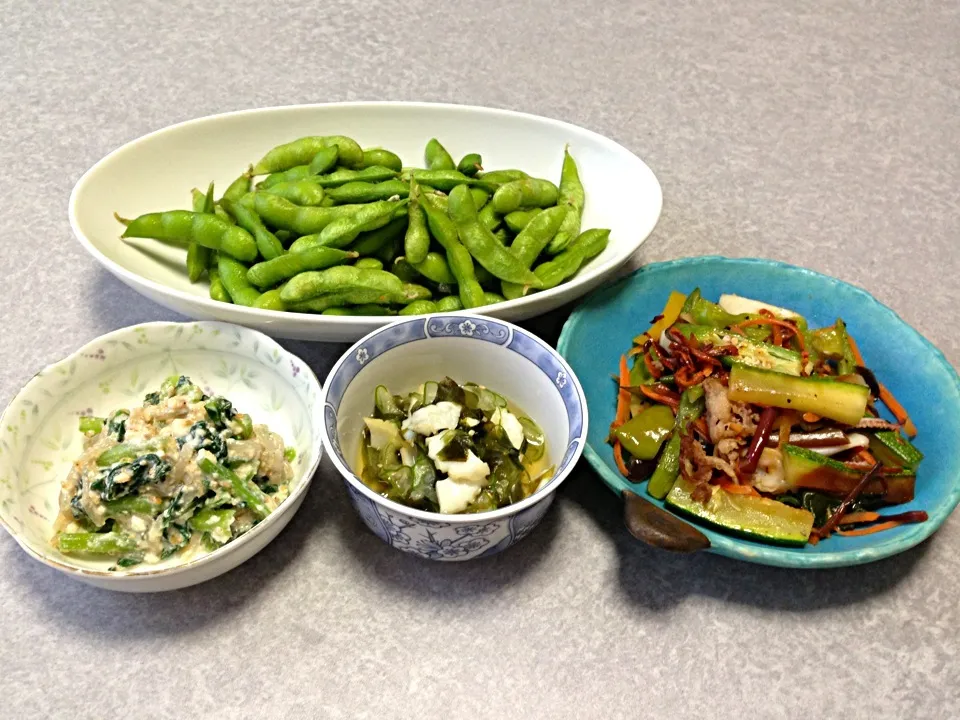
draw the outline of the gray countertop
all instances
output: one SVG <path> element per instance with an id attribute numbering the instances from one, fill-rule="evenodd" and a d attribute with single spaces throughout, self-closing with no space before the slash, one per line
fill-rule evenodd
<path id="1" fill-rule="evenodd" d="M 35 372 L 100 334 L 129 324 L 177 317 L 142 298 L 100 269 L 72 238 L 65 207 L 73 182 L 102 155 L 143 133 L 201 115 L 257 106 L 362 99 L 445 101 L 511 108 L 563 119 L 611 136 L 649 162 L 664 186 L 664 215 L 635 263 L 712 253 L 775 258 L 835 275 L 872 291 L 960 365 L 958 220 L 960 176 L 960 15 L 954 2 L 658 0 L 640 3 L 483 2 L 455 7 L 434 1 L 168 3 L 154 2 L 0 3 L 0 198 L 0 256 L 7 290 L 0 353 L 0 406 Z M 361 526 L 330 463 L 324 462 L 302 509 L 282 535 L 254 559 L 219 579 L 184 591 L 148 596 L 114 594 L 78 584 L 28 558 L 6 534 L 0 534 L 0 692 L 6 717 L 605 717 L 828 717 L 960 717 L 960 519 L 952 518 L 932 540 L 903 555 L 865 567 L 806 573 L 754 566 L 711 555 L 673 556 L 636 544 L 621 526 L 618 501 L 582 463 L 537 532 L 504 555 L 463 565 L 430 563 L 391 550 Z M 324 375 L 345 346 L 284 342 Z M 555 340 L 565 311 L 528 324 Z"/>

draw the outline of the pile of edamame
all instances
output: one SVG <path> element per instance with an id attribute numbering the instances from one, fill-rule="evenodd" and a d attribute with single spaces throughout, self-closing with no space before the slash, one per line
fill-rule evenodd
<path id="1" fill-rule="evenodd" d="M 483 171 L 481 155 L 470 153 L 457 162 L 437 139 L 431 139 L 424 148 L 424 167 L 404 167 L 397 154 L 382 148 L 364 148 L 346 136 L 311 136 L 277 146 L 235 180 L 217 200 L 212 182 L 205 193 L 193 189 L 192 211 L 176 210 L 146 214 L 129 221 L 117 216 L 126 227 L 122 238 L 151 238 L 187 248 L 186 267 L 191 283 L 208 277 L 211 299 L 255 308 L 334 315 L 413 315 L 477 308 L 554 287 L 568 280 L 607 246 L 609 229 L 580 230 L 585 194 L 573 156 L 565 149 L 559 185 L 515 169 Z"/>

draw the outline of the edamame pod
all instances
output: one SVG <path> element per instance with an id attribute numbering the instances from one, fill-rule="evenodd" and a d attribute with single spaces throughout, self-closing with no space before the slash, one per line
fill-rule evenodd
<path id="1" fill-rule="evenodd" d="M 261 288 L 273 287 L 281 282 L 302 272 L 325 269 L 340 264 L 357 257 L 357 253 L 345 251 L 333 248 L 320 246 L 297 252 L 289 252 L 279 257 L 253 265 L 247 272 L 247 277 L 251 284 Z"/>
<path id="2" fill-rule="evenodd" d="M 478 172 L 482 171 L 482 159 L 480 154 L 472 153 L 464 156 L 457 165 L 456 169 L 460 172 L 470 177 L 476 176 Z"/>
<path id="3" fill-rule="evenodd" d="M 243 306 L 252 306 L 260 296 L 260 292 L 247 280 L 247 267 L 232 258 L 220 254 L 218 261 L 218 269 L 220 280 L 233 303 Z"/>
<path id="4" fill-rule="evenodd" d="M 461 185 L 452 190 L 449 197 L 448 212 L 457 227 L 460 240 L 477 262 L 499 279 L 539 288 L 543 285 L 541 280 L 527 268 L 507 249 L 479 222 L 475 205 L 468 188 Z"/>
<path id="5" fill-rule="evenodd" d="M 437 312 L 453 312 L 463 310 L 463 305 L 459 298 L 459 297 L 451 295 L 446 297 L 441 298 L 436 301 L 437 308 Z"/>
<path id="6" fill-rule="evenodd" d="M 288 254 L 303 252 L 310 249 L 323 246 L 318 232 L 314 234 L 305 235 L 298 238 L 292 243 L 288 249 Z"/>
<path id="7" fill-rule="evenodd" d="M 518 210 L 507 214 L 503 219 L 508 228 L 515 233 L 520 233 L 527 225 L 533 217 L 542 212 L 542 208 L 533 208 L 528 210 Z"/>
<path id="8" fill-rule="evenodd" d="M 297 205 L 306 206 L 320 206 L 325 196 L 323 187 L 309 179 L 281 182 L 264 189 L 264 191 L 281 197 Z"/>
<path id="9" fill-rule="evenodd" d="M 478 177 L 491 183 L 502 184 L 527 178 L 530 176 L 525 172 L 517 169 L 503 169 L 479 173 Z"/>
<path id="10" fill-rule="evenodd" d="M 426 215 L 431 234 L 446 251 L 448 264 L 457 281 L 458 293 L 463 307 L 469 309 L 483 304 L 483 290 L 476 277 L 473 261 L 469 251 L 460 243 L 457 227 L 445 211 L 436 204 L 435 195 L 425 194 L 421 196 L 421 203 Z"/>
<path id="11" fill-rule="evenodd" d="M 496 304 L 505 301 L 504 297 L 494 292 L 488 292 L 490 291 L 484 293 L 485 304 Z"/>
<path id="12" fill-rule="evenodd" d="M 357 212 L 363 205 L 343 205 L 331 207 L 298 206 L 283 198 L 266 192 L 255 192 L 254 197 L 254 205 L 255 211 L 263 221 L 274 227 L 291 231 L 299 235 L 310 235 L 320 232 L 334 220 Z M 251 260 L 254 258 L 239 258 Z"/>
<path id="13" fill-rule="evenodd" d="M 456 170 L 456 165 L 450 154 L 436 138 L 431 138 L 426 145 L 424 153 L 424 158 L 427 169 L 432 170 Z"/>
<path id="14" fill-rule="evenodd" d="M 314 298 L 310 300 L 287 304 L 287 309 L 299 312 L 322 312 L 329 308 L 349 305 L 382 304 L 388 303 L 392 304 L 405 305 L 420 299 L 430 299 L 431 295 L 430 290 L 420 285 L 404 284 L 400 293 L 385 293 L 375 290 L 364 289 L 360 290 L 354 289 L 328 293 Z"/>
<path id="15" fill-rule="evenodd" d="M 351 182 L 358 182 L 377 183 L 396 178 L 398 173 L 390 168 L 379 166 L 373 166 L 359 170 L 345 169 L 341 168 L 327 174 L 311 176 L 311 180 L 326 188 L 338 187 Z"/>
<path id="16" fill-rule="evenodd" d="M 407 207 L 408 215 L 408 223 L 404 239 L 404 250 L 407 260 L 413 265 L 423 262 L 429 250 L 430 238 L 425 215 L 419 201 L 419 190 L 415 180 L 410 181 L 411 194 L 410 201 Z"/>
<path id="17" fill-rule="evenodd" d="M 352 307 L 337 307 L 324 310 L 321 314 L 327 316 L 388 316 L 396 314 L 394 311 L 379 304 L 365 304 Z"/>
<path id="18" fill-rule="evenodd" d="M 417 271 L 407 261 L 405 257 L 398 257 L 393 262 L 390 268 L 390 272 L 394 274 L 404 282 L 409 283 L 413 282 L 418 276 Z"/>
<path id="19" fill-rule="evenodd" d="M 393 218 L 397 209 L 406 205 L 408 201 L 405 199 L 397 201 L 380 201 L 358 206 L 356 212 L 336 219 L 323 228 L 320 234 L 321 241 L 325 246 L 334 247 L 344 247 L 354 241 L 360 233 L 375 230 L 388 224 Z"/>
<path id="20" fill-rule="evenodd" d="M 547 248 L 548 254 L 555 255 L 563 251 L 580 233 L 581 222 L 585 199 L 585 194 L 576 163 L 571 155 L 568 145 L 565 149 L 559 189 L 559 205 L 568 207 L 569 209 L 557 233 Z"/>
<path id="21" fill-rule="evenodd" d="M 497 212 L 503 215 L 514 211 L 522 207 L 549 207 L 556 204 L 559 196 L 558 188 L 550 181 L 537 178 L 527 178 L 509 182 L 500 186 L 494 193 L 491 203 Z"/>
<path id="22" fill-rule="evenodd" d="M 253 168 L 253 175 L 262 175 L 287 170 L 293 167 L 310 163 L 319 151 L 334 145 L 338 147 L 338 163 L 348 168 L 360 168 L 363 163 L 363 151 L 355 141 L 346 136 L 308 136 L 278 146 L 270 150 Z"/>
<path id="23" fill-rule="evenodd" d="M 402 161 L 399 156 L 390 151 L 383 148 L 371 148 L 363 150 L 363 167 L 380 166 L 389 168 L 399 172 L 402 167 Z"/>
<path id="24" fill-rule="evenodd" d="M 209 294 L 212 299 L 220 302 L 233 303 L 220 278 L 218 267 L 215 266 L 208 269 L 208 276 L 210 285 Z"/>
<path id="25" fill-rule="evenodd" d="M 285 251 L 282 244 L 276 236 L 266 228 L 257 213 L 242 202 L 232 202 L 223 200 L 224 209 L 234 217 L 240 227 L 249 232 L 255 239 L 260 255 L 267 260 L 271 260 L 284 254 Z"/>
<path id="26" fill-rule="evenodd" d="M 590 229 L 580 234 L 570 245 L 568 249 L 558 255 L 553 259 L 536 267 L 534 271 L 537 276 L 542 282 L 543 289 L 549 289 L 565 281 L 577 273 L 583 263 L 599 254 L 607 246 L 610 231 L 606 229 Z"/>
<path id="27" fill-rule="evenodd" d="M 403 208 L 403 215 L 399 217 L 395 214 L 393 219 L 382 228 L 368 232 L 361 233 L 348 248 L 362 256 L 373 255 L 386 247 L 392 247 L 393 243 L 404 235 L 408 222 L 406 213 Z"/>
<path id="28" fill-rule="evenodd" d="M 338 203 L 365 203 L 382 200 L 387 200 L 396 196 L 403 198 L 408 196 L 410 189 L 408 184 L 396 178 L 377 183 L 354 181 L 329 189 L 327 195 L 332 198 Z"/>
<path id="29" fill-rule="evenodd" d="M 498 214 L 492 202 L 489 202 L 481 208 L 478 213 L 478 218 L 481 224 L 488 230 L 492 232 L 496 231 L 501 224 L 502 216 Z"/>
<path id="30" fill-rule="evenodd" d="M 420 263 L 410 263 L 410 264 L 418 273 L 434 283 L 445 285 L 454 285 L 458 282 L 449 267 L 446 257 L 442 254 L 435 252 L 429 252 Z M 409 256 L 406 260 L 409 262 Z"/>
<path id="31" fill-rule="evenodd" d="M 531 267 L 545 247 L 550 243 L 560 227 L 569 209 L 563 206 L 557 206 L 539 212 L 528 223 L 513 242 L 510 249 L 520 262 L 527 267 Z M 502 286 L 504 296 L 509 299 L 515 299 L 524 295 L 524 286 L 505 282 Z"/>
<path id="32" fill-rule="evenodd" d="M 198 213 L 180 210 L 144 214 L 130 222 L 121 237 L 125 238 L 134 237 L 146 238 L 183 243 L 196 242 L 203 246 L 246 262 L 254 260 L 257 255 L 257 245 L 253 238 L 246 230 L 231 225 L 214 214 Z"/>
<path id="33" fill-rule="evenodd" d="M 364 257 L 359 259 L 354 263 L 354 267 L 361 269 L 370 269 L 383 270 L 383 264 L 379 259 L 368 257 Z"/>
<path id="34" fill-rule="evenodd" d="M 283 287 L 266 291 L 255 300 L 252 306 L 259 309 L 265 309 L 277 311 L 286 311 L 286 305 L 282 300 L 280 296 Z"/>
<path id="35" fill-rule="evenodd" d="M 418 300 L 411 303 L 400 310 L 398 314 L 402 316 L 420 315 L 434 313 L 438 312 L 436 303 L 430 300 Z"/>
<path id="36" fill-rule="evenodd" d="M 228 186 L 221 199 L 235 202 L 245 195 L 251 190 L 252 182 L 252 167 L 237 178 Z"/>
<path id="37" fill-rule="evenodd" d="M 281 296 L 284 302 L 291 303 L 303 302 L 327 293 L 344 292 L 355 290 L 368 290 L 385 296 L 402 294 L 403 284 L 401 280 L 391 273 L 381 270 L 365 270 L 350 266 L 337 266 L 325 270 L 300 273 L 291 279 L 282 291 Z"/>
<path id="38" fill-rule="evenodd" d="M 460 185 L 467 185 L 479 187 L 494 193 L 499 186 L 480 178 L 471 178 L 454 169 L 446 170 L 428 170 L 415 170 L 409 173 L 409 177 L 413 178 L 419 183 L 442 191 L 447 192 Z"/>
<path id="39" fill-rule="evenodd" d="M 196 283 L 206 271 L 210 263 L 212 253 L 210 249 L 192 241 L 188 247 L 186 263 L 189 282 Z M 193 211 L 199 213 L 213 213 L 215 205 L 213 196 L 215 184 L 210 182 L 206 195 L 195 188 L 193 192 Z"/>
<path id="40" fill-rule="evenodd" d="M 310 161 L 308 167 L 310 175 L 318 175 L 326 173 L 335 168 L 340 158 L 340 148 L 338 144 L 332 144 L 319 150 Z"/>

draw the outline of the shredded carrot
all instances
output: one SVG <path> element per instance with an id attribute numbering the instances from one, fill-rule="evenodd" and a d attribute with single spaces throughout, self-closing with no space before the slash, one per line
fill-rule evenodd
<path id="1" fill-rule="evenodd" d="M 806 352 L 805 343 L 801 333 L 795 324 L 788 321 L 780 320 L 775 318 L 761 317 L 744 321 L 730 327 L 734 330 L 744 334 L 742 328 L 750 326 L 763 325 L 767 325 L 784 329 L 792 333 L 798 342 L 800 351 Z"/>
<path id="2" fill-rule="evenodd" d="M 752 487 L 753 486 L 733 483 L 723 484 L 722 487 L 726 492 L 737 495 L 742 495 L 759 496 L 759 493 Z"/>
<path id="3" fill-rule="evenodd" d="M 629 477 L 629 472 L 623 459 L 622 454 L 622 446 L 618 439 L 614 445 L 614 456 L 616 464 L 619 470 L 624 477 Z"/>
<path id="4" fill-rule="evenodd" d="M 865 463 L 869 463 L 871 466 L 877 462 L 876 458 L 865 448 L 861 448 L 857 454 L 857 459 Z"/>
<path id="5" fill-rule="evenodd" d="M 908 413 L 887 388 L 883 384 L 878 382 L 879 394 L 879 398 L 887 407 L 895 417 L 909 438 L 917 437 L 917 430 Z M 859 366 L 866 367 L 865 363 L 857 345 L 853 337 L 848 333 L 847 337 L 849 345 L 855 360 Z"/>
<path id="6" fill-rule="evenodd" d="M 622 389 L 626 386 L 629 386 L 630 376 L 626 356 L 622 355 L 620 361 L 619 389 L 618 395 L 615 424 L 618 427 L 624 423 L 629 419 L 629 415 L 630 395 L 629 391 Z"/>
<path id="7" fill-rule="evenodd" d="M 781 332 L 779 326 L 773 324 L 772 329 L 772 339 L 774 345 L 781 346 L 783 341 Z"/>
<path id="8" fill-rule="evenodd" d="M 896 521 L 888 521 L 865 527 L 848 530 L 839 529 L 835 532 L 843 536 L 863 536 L 872 534 L 894 528 L 899 526 L 903 523 Z"/>
<path id="9" fill-rule="evenodd" d="M 670 406 L 671 408 L 675 408 L 679 406 L 679 399 L 659 393 L 648 386 L 639 386 L 640 391 L 647 397 L 656 402 Z"/>
<path id="10" fill-rule="evenodd" d="M 839 525 L 850 525 L 874 522 L 882 517 L 878 513 L 869 511 L 862 511 L 858 512 L 850 513 L 844 516 Z"/>

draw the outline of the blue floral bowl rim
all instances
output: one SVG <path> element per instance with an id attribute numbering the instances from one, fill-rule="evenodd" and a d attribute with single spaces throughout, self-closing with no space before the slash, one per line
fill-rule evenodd
<path id="1" fill-rule="evenodd" d="M 437 313 L 401 319 L 370 332 L 347 349 L 332 367 L 323 384 L 319 412 L 323 413 L 328 401 L 328 393 L 334 385 L 332 379 L 348 360 L 370 339 L 407 325 L 428 323 L 431 318 L 442 317 L 455 318 L 501 325 L 532 340 L 550 353 L 567 374 L 568 381 L 572 382 L 582 409 L 582 425 L 580 434 L 575 438 L 576 448 L 573 456 L 564 468 L 543 488 L 521 501 L 496 510 L 469 514 L 442 514 L 416 509 L 388 499 L 368 488 L 344 461 L 329 435 L 326 422 L 321 422 L 321 430 L 325 451 L 343 478 L 358 492 L 387 509 L 421 520 L 434 522 L 443 521 L 453 524 L 466 524 L 504 519 L 535 505 L 552 495 L 578 464 L 586 446 L 589 429 L 588 408 L 586 398 L 578 378 L 564 357 L 554 348 L 537 336 L 507 321 L 469 312 L 456 311 L 448 313 Z M 435 339 L 428 336 L 404 344 L 428 341 Z M 484 341 L 478 338 L 462 337 L 466 340 Z M 396 348 L 392 348 L 382 353 L 381 358 Z"/>
<path id="2" fill-rule="evenodd" d="M 808 555 L 785 553 L 783 548 L 755 543 L 717 532 L 681 518 L 696 529 L 708 531 L 711 541 L 709 552 L 755 563 L 799 569 L 821 569 L 864 564 L 896 555 L 919 544 L 934 534 L 960 503 L 960 478 L 956 478 L 950 491 L 936 508 L 930 509 L 927 521 L 911 527 L 911 532 L 881 546 L 842 550 Z M 557 345 L 558 352 L 566 358 L 568 345 L 583 317 L 585 307 L 601 295 L 606 296 L 646 273 L 665 272 L 677 267 L 718 263 L 730 263 L 793 272 L 823 281 L 845 286 L 868 303 L 876 306 L 894 322 L 919 339 L 931 352 L 931 357 L 953 380 L 955 388 L 960 394 L 960 376 L 940 350 L 889 307 L 865 290 L 843 280 L 806 268 L 779 261 L 760 258 L 735 258 L 718 255 L 705 255 L 647 264 L 600 291 L 592 293 L 573 311 L 563 326 Z M 622 496 L 621 479 L 588 441 L 584 449 L 586 459 L 608 488 Z M 641 487 L 639 494 L 642 498 L 646 494 Z"/>
<path id="3" fill-rule="evenodd" d="M 0 525 L 28 555 L 42 563 L 73 575 L 125 579 L 141 579 L 146 577 L 171 576 L 211 563 L 247 544 L 271 526 L 292 507 L 298 504 L 309 488 L 323 457 L 325 448 L 321 447 L 310 467 L 305 469 L 301 480 L 293 492 L 264 520 L 235 540 L 219 547 L 212 551 L 163 568 L 152 570 L 129 570 L 105 571 L 75 566 L 37 553 L 23 541 L 19 532 L 0 516 Z M 17 392 L 0 414 L 0 426 L 6 424 L 6 414 L 17 400 L 38 382 L 38 376 L 59 367 L 67 365 L 106 341 L 134 332 L 139 328 L 186 327 L 198 326 L 204 328 L 236 330 L 254 335 L 268 347 L 273 347 L 283 355 L 297 361 L 311 383 L 315 383 L 321 396 L 325 389 L 308 363 L 261 331 L 232 323 L 210 320 L 189 321 L 152 321 L 122 327 L 90 339 L 77 349 L 58 360 L 48 364 L 35 373 Z"/>

